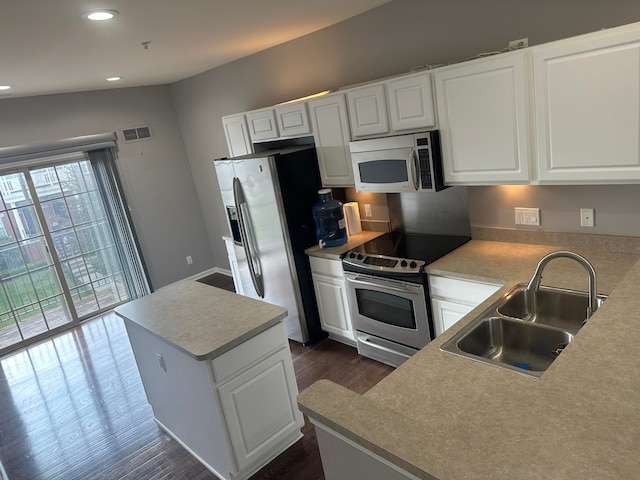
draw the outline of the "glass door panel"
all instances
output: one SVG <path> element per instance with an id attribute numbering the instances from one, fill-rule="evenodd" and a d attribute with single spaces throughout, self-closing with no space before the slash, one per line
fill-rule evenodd
<path id="1" fill-rule="evenodd" d="M 28 185 L 27 176 L 23 173 L 13 173 L 0 177 L 0 250 L 0 348 L 31 338 L 72 321 L 58 276 L 47 246 L 47 241 Z"/>
<path id="2" fill-rule="evenodd" d="M 112 233 L 90 164 L 83 156 L 76 156 L 78 160 L 54 166 L 41 167 L 0 176 L 0 351 L 9 346 L 45 333 L 52 329 L 87 318 L 129 299 L 121 262 L 116 250 Z"/>
<path id="3" fill-rule="evenodd" d="M 122 265 L 115 251 L 114 239 L 105 215 L 105 210 L 96 186 L 95 178 L 89 162 L 83 160 L 47 168 L 32 170 L 35 187 L 45 215 L 47 226 L 51 232 L 53 246 L 60 261 L 63 273 L 79 318 L 83 318 L 128 300 L 127 288 L 123 283 Z"/>

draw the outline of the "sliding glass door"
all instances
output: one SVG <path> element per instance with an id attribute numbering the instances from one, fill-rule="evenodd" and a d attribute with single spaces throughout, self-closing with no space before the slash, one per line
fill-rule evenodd
<path id="1" fill-rule="evenodd" d="M 102 199 L 98 192 L 92 167 L 82 154 L 78 154 L 63 163 L 27 168 L 0 176 L 0 351 L 11 345 L 40 336 L 63 325 L 76 322 L 106 310 L 129 299 L 123 276 L 122 264 L 117 253 L 113 235 Z"/>

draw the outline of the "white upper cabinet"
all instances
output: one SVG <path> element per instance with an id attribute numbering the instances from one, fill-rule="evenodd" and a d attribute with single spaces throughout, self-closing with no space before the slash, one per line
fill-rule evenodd
<path id="1" fill-rule="evenodd" d="M 421 72 L 416 74 L 405 75 L 372 84 L 352 88 L 347 91 L 351 131 L 353 138 L 385 135 L 431 128 L 436 125 L 431 84 L 431 73 Z"/>
<path id="2" fill-rule="evenodd" d="M 275 109 L 276 118 L 279 130 L 280 137 L 297 137 L 311 134 L 311 127 L 309 122 L 309 118 L 307 110 L 307 106 L 305 102 L 298 102 L 294 103 L 277 105 Z"/>
<path id="3" fill-rule="evenodd" d="M 230 158 L 253 153 L 252 143 L 249 136 L 246 118 L 244 114 L 236 114 L 223 117 L 222 122 Z"/>
<path id="4" fill-rule="evenodd" d="M 250 136 L 253 142 L 258 142 L 272 140 L 276 140 L 279 136 L 278 128 L 276 120 L 275 110 L 271 108 L 251 111 L 246 114 Z"/>
<path id="5" fill-rule="evenodd" d="M 636 183 L 640 178 L 640 30 L 637 24 L 586 35 L 556 42 L 533 49 L 533 64 L 537 150 L 539 162 L 540 183 Z"/>
<path id="6" fill-rule="evenodd" d="M 521 184 L 530 182 L 529 93 L 527 75 L 527 58 L 525 52 L 515 52 L 442 68 L 435 72 L 436 95 L 442 148 L 445 184 L 489 185 L 494 184 Z"/>
<path id="7" fill-rule="evenodd" d="M 345 93 L 334 93 L 310 100 L 308 104 L 322 183 L 326 187 L 353 186 L 354 182 L 353 171 L 348 144 L 351 140 Z"/>
<path id="8" fill-rule="evenodd" d="M 386 81 L 389 106 L 389 116 L 392 130 L 398 132 L 405 130 L 423 129 L 436 126 L 436 122 L 432 91 L 431 77 L 429 73 L 422 72 Z"/>
<path id="9" fill-rule="evenodd" d="M 368 85 L 351 89 L 347 91 L 351 132 L 354 137 L 362 137 L 374 135 L 388 134 L 390 131 L 387 113 L 385 87 L 383 83 Z"/>

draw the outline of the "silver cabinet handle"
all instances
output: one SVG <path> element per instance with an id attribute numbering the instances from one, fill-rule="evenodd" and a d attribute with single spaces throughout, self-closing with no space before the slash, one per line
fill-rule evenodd
<path id="1" fill-rule="evenodd" d="M 247 218 L 248 214 L 247 207 L 241 183 L 237 177 L 233 178 L 233 186 L 234 198 L 243 246 L 247 260 L 253 285 L 259 297 L 264 298 L 264 285 L 262 275 L 259 269 L 260 265 L 259 258 L 254 252 L 254 242 L 251 225 L 247 223 Z"/>

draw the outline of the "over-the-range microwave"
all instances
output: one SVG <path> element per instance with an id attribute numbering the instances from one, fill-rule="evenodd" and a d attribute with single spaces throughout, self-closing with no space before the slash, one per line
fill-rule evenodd
<path id="1" fill-rule="evenodd" d="M 353 168 L 356 192 L 389 193 L 414 192 L 433 192 L 444 189 L 442 167 L 439 132 L 434 130 L 425 132 L 362 140 L 353 141 L 349 143 Z"/>

